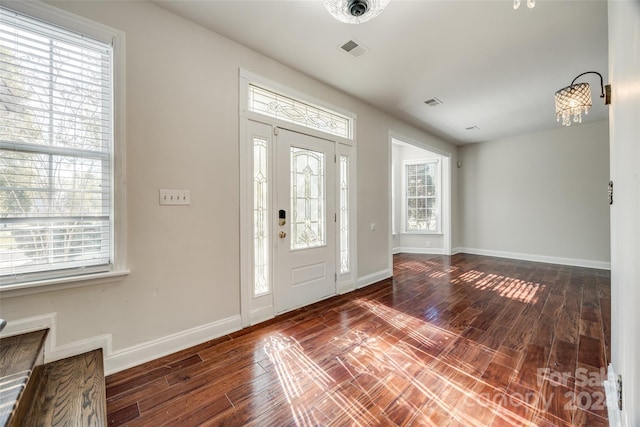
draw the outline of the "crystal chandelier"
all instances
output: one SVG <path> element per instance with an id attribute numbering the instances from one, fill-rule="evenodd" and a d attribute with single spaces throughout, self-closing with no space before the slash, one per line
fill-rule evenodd
<path id="1" fill-rule="evenodd" d="M 535 4 L 535 0 L 527 0 L 526 3 L 527 3 L 527 7 L 530 9 L 534 8 Z M 514 0 L 513 5 L 514 10 L 517 10 L 519 7 L 521 3 L 521 0 Z"/>
<path id="2" fill-rule="evenodd" d="M 354 24 L 358 24 L 366 22 L 380 14 L 388 4 L 390 0 L 324 0 L 324 6 L 334 18 L 344 23 Z"/>
<path id="3" fill-rule="evenodd" d="M 573 116 L 573 122 L 582 123 L 582 114 L 587 115 L 592 103 L 590 87 L 589 83 L 582 83 L 574 84 L 577 79 L 583 75 L 592 73 L 600 76 L 601 89 L 602 91 L 600 97 L 605 99 L 605 104 L 609 105 L 611 101 L 611 86 L 603 84 L 602 74 L 591 71 L 580 74 L 572 81 L 570 85 L 555 92 L 555 101 L 557 121 L 561 119 L 564 126 L 570 126 L 572 121 L 570 116 Z"/>

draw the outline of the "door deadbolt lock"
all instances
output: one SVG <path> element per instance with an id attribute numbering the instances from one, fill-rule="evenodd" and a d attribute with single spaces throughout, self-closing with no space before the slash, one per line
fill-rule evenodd
<path id="1" fill-rule="evenodd" d="M 284 210 L 279 210 L 278 215 L 279 220 L 279 224 L 280 226 L 284 226 L 286 223 L 286 211 Z"/>
<path id="2" fill-rule="evenodd" d="M 281 238 L 285 238 L 286 236 L 286 232 L 282 231 L 279 232 L 279 237 Z"/>

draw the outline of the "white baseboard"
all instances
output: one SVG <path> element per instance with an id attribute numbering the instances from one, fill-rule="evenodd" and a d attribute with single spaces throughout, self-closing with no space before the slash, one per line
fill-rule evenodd
<path id="1" fill-rule="evenodd" d="M 451 254 L 451 255 L 455 255 L 459 253 L 462 253 L 462 248 L 458 247 L 456 247 L 452 249 Z"/>
<path id="2" fill-rule="evenodd" d="M 358 278 L 357 283 L 357 288 L 362 288 L 369 285 L 373 284 L 393 276 L 391 269 L 386 269 L 380 271 L 363 276 Z"/>
<path id="3" fill-rule="evenodd" d="M 275 311 L 273 305 L 268 306 L 264 307 L 251 311 L 250 316 L 250 325 L 254 325 L 259 323 L 273 318 Z"/>
<path id="4" fill-rule="evenodd" d="M 91 337 L 61 345 L 56 345 L 57 327 L 57 312 L 43 315 L 31 317 L 8 322 L 0 337 L 6 337 L 48 328 L 49 333 L 45 342 L 44 357 L 44 362 L 48 363 L 96 349 L 102 348 L 104 358 L 105 374 L 108 375 L 190 347 L 241 329 L 241 316 L 234 316 L 214 322 L 169 335 L 137 345 L 116 351 L 112 351 L 112 334 L 107 334 Z"/>
<path id="5" fill-rule="evenodd" d="M 47 314 L 11 321 L 7 321 L 7 324 L 0 337 L 6 337 L 35 331 L 45 329 L 49 329 L 49 333 L 47 336 L 45 343 L 45 362 L 49 362 L 46 355 L 50 354 L 55 346 L 56 329 L 57 319 L 56 313 L 49 313 Z"/>
<path id="6" fill-rule="evenodd" d="M 90 351 L 96 350 L 101 348 L 103 351 L 103 356 L 106 360 L 107 356 L 111 353 L 112 345 L 112 337 L 110 333 L 76 341 L 62 345 L 53 347 L 48 353 L 45 349 L 45 363 L 48 363 L 80 354 Z M 50 331 L 50 335 L 55 335 L 55 331 Z"/>
<path id="7" fill-rule="evenodd" d="M 232 332 L 238 331 L 242 328 L 241 317 L 237 315 L 231 317 L 193 328 L 163 337 L 111 353 L 107 354 L 105 358 L 105 374 L 108 375 L 187 348 Z"/>
<path id="8" fill-rule="evenodd" d="M 339 282 L 337 286 L 337 295 L 341 295 L 352 291 L 356 289 L 356 284 L 352 281 L 347 281 L 345 282 Z"/>
<path id="9" fill-rule="evenodd" d="M 603 385 L 605 390 L 607 408 L 609 424 L 610 427 L 626 427 L 627 424 L 623 412 L 618 407 L 617 376 L 614 371 L 613 366 L 609 363 L 607 378 Z"/>
<path id="10" fill-rule="evenodd" d="M 556 257 L 540 255 L 501 251 L 465 247 L 456 248 L 457 253 L 463 253 L 479 255 L 513 259 L 545 263 L 573 266 L 591 268 L 597 269 L 610 270 L 610 262 L 569 258 Z"/>
<path id="11" fill-rule="evenodd" d="M 394 254 L 394 255 L 402 252 L 401 248 L 399 247 L 395 247 L 397 248 L 392 248 L 392 254 Z"/>
<path id="12" fill-rule="evenodd" d="M 55 328 L 56 320 L 56 313 L 47 313 L 49 314 L 40 315 L 8 322 L 0 337 L 7 337 L 23 333 L 31 332 L 47 328 L 51 329 Z"/>
<path id="13" fill-rule="evenodd" d="M 49 314 L 40 315 L 8 322 L 6 327 L 1 336 L 3 337 L 26 333 L 44 329 L 50 329 L 45 342 L 44 355 L 44 362 L 48 363 L 100 348 L 102 347 L 105 357 L 111 349 L 111 335 L 101 335 L 58 346 L 56 343 L 57 331 L 57 313 L 47 313 Z"/>
<path id="14" fill-rule="evenodd" d="M 444 249 L 440 248 L 428 248 L 406 247 L 399 247 L 399 248 L 394 249 L 394 254 L 398 253 L 419 254 L 423 254 L 444 255 Z M 398 252 L 395 252 L 397 249 Z"/>

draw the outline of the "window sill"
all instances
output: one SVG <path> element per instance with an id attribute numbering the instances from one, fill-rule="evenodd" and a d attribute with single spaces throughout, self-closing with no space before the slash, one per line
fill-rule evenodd
<path id="1" fill-rule="evenodd" d="M 130 273 L 130 270 L 115 271 L 51 279 L 28 282 L 3 286 L 0 290 L 0 298 L 8 298 L 36 294 L 80 287 L 104 284 L 122 280 Z"/>

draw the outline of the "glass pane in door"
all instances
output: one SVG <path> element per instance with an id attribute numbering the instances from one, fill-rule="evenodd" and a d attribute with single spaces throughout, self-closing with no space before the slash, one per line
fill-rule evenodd
<path id="1" fill-rule="evenodd" d="M 262 295 L 270 291 L 269 229 L 268 202 L 268 149 L 267 140 L 260 138 L 254 137 L 253 141 L 254 147 L 253 191 L 254 199 L 254 296 Z"/>
<path id="2" fill-rule="evenodd" d="M 326 242 L 325 188 L 325 153 L 296 147 L 290 147 L 291 171 L 291 179 L 290 186 L 292 219 L 291 230 L 291 249 L 296 250 L 324 246 Z"/>
<path id="3" fill-rule="evenodd" d="M 349 156 L 340 155 L 340 168 L 339 179 L 340 184 L 339 188 L 340 194 L 340 249 L 340 274 L 348 273 L 350 270 L 349 234 Z"/>

